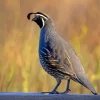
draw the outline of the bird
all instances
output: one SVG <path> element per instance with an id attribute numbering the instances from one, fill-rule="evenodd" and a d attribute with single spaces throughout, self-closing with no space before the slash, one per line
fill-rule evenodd
<path id="1" fill-rule="evenodd" d="M 28 20 L 34 21 L 39 27 L 40 28 L 40 32 L 39 49 L 38 48 L 40 62 L 42 66 L 45 71 L 56 79 L 57 83 L 53 90 L 49 93 L 55 94 L 53 93 L 60 93 L 57 90 L 59 86 L 60 85 L 62 80 L 67 80 L 67 86 L 65 91 L 61 93 L 68 93 L 70 90 L 70 80 L 72 80 L 76 82 L 81 84 L 83 86 L 90 90 L 94 95 L 97 95 L 97 93 L 93 87 L 88 79 L 82 64 L 78 56 L 73 48 L 68 41 L 64 40 L 57 32 L 53 21 L 48 15 L 41 12 L 29 12 L 27 16 Z M 33 16 L 33 17 L 30 16 L 34 15 Z"/>

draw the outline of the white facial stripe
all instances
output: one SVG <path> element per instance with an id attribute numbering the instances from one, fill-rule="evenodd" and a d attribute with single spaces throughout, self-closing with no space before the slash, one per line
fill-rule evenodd
<path id="1" fill-rule="evenodd" d="M 45 15 L 38 14 L 37 15 L 42 17 L 46 19 L 47 21 L 47 17 L 43 16 Z"/>
<path id="2" fill-rule="evenodd" d="M 42 20 L 43 26 L 41 27 L 44 27 L 45 23 L 43 17 Z"/>

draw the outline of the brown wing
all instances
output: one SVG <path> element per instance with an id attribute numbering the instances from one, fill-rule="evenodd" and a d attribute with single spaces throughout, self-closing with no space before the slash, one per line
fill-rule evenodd
<path id="1" fill-rule="evenodd" d="M 53 47 L 53 44 L 52 46 L 44 48 L 45 49 L 47 53 L 46 54 L 46 59 L 49 59 L 47 60 L 49 64 L 50 64 L 52 68 L 57 70 L 61 72 L 62 73 L 67 74 L 65 75 L 75 76 L 75 74 L 73 70 L 72 65 L 70 61 L 70 58 L 66 50 L 62 47 L 61 46 L 57 47 Z"/>

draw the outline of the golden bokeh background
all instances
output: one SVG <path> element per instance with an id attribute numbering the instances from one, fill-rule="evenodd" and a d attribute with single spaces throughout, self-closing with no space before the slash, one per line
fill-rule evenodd
<path id="1" fill-rule="evenodd" d="M 30 12 L 35 12 L 40 11 L 45 13 L 49 15 L 53 20 L 57 29 L 57 31 L 65 40 L 69 41 L 77 53 L 81 60 L 83 64 L 88 77 L 94 87 L 99 94 L 100 92 L 100 0 L 47 0 L 1 0 L 0 3 L 0 92 L 31 92 L 50 91 L 54 88 L 56 84 L 56 80 L 45 72 L 42 68 L 39 62 L 38 51 L 39 34 L 40 30 L 36 23 L 32 22 L 27 19 L 27 14 Z M 72 81 L 70 86 L 71 90 L 71 93 L 89 93 L 91 92 L 79 84 Z M 64 90 L 66 86 L 66 81 L 63 81 L 58 90 L 59 91 L 64 91 Z"/>

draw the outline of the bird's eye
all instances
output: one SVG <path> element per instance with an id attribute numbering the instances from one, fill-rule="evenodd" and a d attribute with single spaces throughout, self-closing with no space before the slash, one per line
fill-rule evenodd
<path id="1" fill-rule="evenodd" d="M 35 17 L 31 20 L 35 20 L 33 21 L 37 20 L 37 17 Z"/>
<path id="2" fill-rule="evenodd" d="M 35 21 L 40 17 L 36 15 L 34 15 L 32 20 Z"/>

